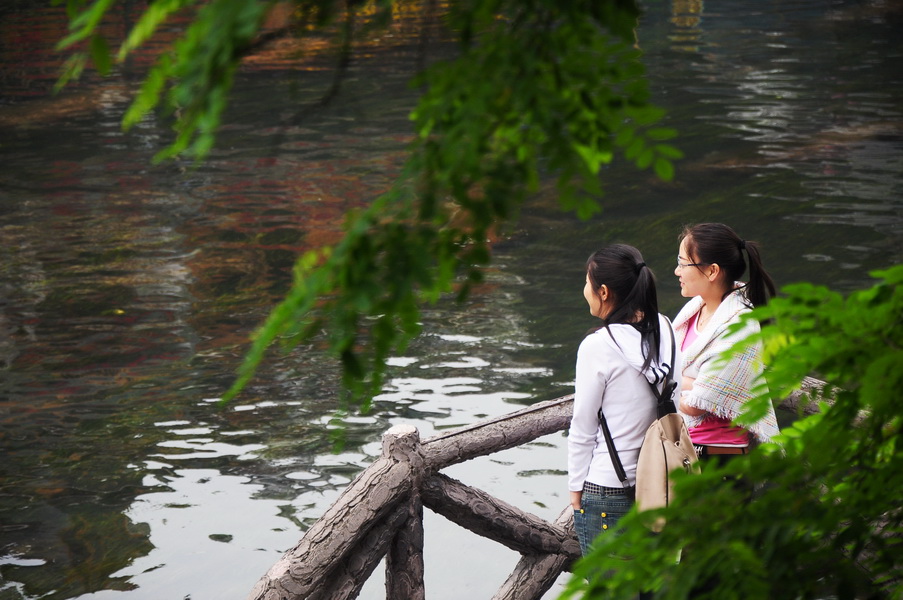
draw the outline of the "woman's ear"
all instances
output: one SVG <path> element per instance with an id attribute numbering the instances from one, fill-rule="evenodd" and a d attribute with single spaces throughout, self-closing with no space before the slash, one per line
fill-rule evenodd
<path id="1" fill-rule="evenodd" d="M 709 267 L 706 275 L 710 282 L 715 282 L 722 272 L 719 265 L 716 263 L 712 263 Z"/>
<path id="2" fill-rule="evenodd" d="M 602 302 L 606 302 L 609 294 L 609 291 L 606 284 L 602 284 L 597 292 Z"/>

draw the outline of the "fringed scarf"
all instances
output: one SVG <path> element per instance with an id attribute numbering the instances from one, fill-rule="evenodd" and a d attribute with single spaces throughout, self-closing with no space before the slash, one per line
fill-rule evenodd
<path id="1" fill-rule="evenodd" d="M 738 333 L 727 335 L 728 326 L 740 322 L 740 315 L 750 310 L 744 299 L 742 290 L 738 289 L 722 301 L 706 327 L 685 351 L 683 375 L 696 379 L 692 388 L 682 393 L 682 401 L 691 406 L 728 420 L 733 420 L 741 413 L 744 405 L 752 397 L 751 390 L 763 371 L 760 343 L 751 344 L 741 353 L 736 353 L 726 362 L 718 361 L 720 355 L 738 340 L 759 330 L 758 324 L 752 321 Z M 702 297 L 695 297 L 686 304 L 673 321 L 679 348 L 691 325 L 691 318 L 702 306 Z M 775 413 L 772 407 L 766 416 L 747 428 L 758 442 L 767 442 L 779 432 Z M 706 416 L 694 417 L 683 415 L 689 428 L 699 425 Z"/>

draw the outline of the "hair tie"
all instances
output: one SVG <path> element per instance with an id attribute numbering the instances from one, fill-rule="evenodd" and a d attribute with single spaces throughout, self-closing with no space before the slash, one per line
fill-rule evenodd
<path id="1" fill-rule="evenodd" d="M 741 239 L 739 243 L 739 247 L 741 251 L 745 249 L 746 249 L 746 241 Z"/>
<path id="2" fill-rule="evenodd" d="M 637 264 L 635 269 L 637 275 L 639 274 L 642 268 L 646 266 L 646 264 L 645 262 L 641 262 Z"/>

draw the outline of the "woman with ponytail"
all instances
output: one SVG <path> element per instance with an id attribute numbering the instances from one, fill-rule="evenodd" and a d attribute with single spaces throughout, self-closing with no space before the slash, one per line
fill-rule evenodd
<path id="1" fill-rule="evenodd" d="M 732 228 L 720 223 L 704 223 L 685 228 L 681 236 L 675 274 L 680 280 L 681 295 L 691 299 L 673 321 L 679 347 L 684 353 L 684 366 L 679 407 L 700 457 L 746 454 L 752 438 L 760 442 L 767 442 L 779 431 L 773 409 L 746 430 L 731 423 L 742 411 L 744 405 L 752 396 L 751 389 L 762 372 L 761 346 L 757 344 L 749 344 L 743 352 L 733 354 L 728 362 L 720 361 L 721 354 L 739 339 L 758 331 L 758 323 L 750 322 L 740 333 L 732 334 L 727 329 L 753 308 L 766 304 L 775 293 L 775 285 L 763 267 L 757 243 L 741 239 Z M 748 269 L 748 281 L 741 281 Z"/>
<path id="2" fill-rule="evenodd" d="M 656 418 L 656 399 L 651 386 L 659 386 L 669 371 L 676 382 L 680 373 L 680 353 L 672 351 L 675 340 L 669 319 L 659 314 L 654 277 L 637 248 L 617 243 L 597 251 L 588 259 L 585 274 L 584 297 L 593 316 L 601 320 L 601 325 L 584 338 L 578 349 L 573 413 L 568 436 L 568 467 L 570 496 L 578 538 L 584 555 L 595 537 L 601 533 L 614 534 L 617 522 L 633 505 L 638 455 L 646 430 Z M 616 450 L 628 480 L 623 482 L 616 473 L 599 418 L 600 409 L 604 415 Z M 672 354 L 677 365 L 670 365 Z"/>

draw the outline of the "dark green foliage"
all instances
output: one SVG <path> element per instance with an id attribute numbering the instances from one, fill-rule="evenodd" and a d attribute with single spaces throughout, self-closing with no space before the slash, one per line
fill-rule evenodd
<path id="1" fill-rule="evenodd" d="M 643 128 L 659 120 L 663 112 L 647 104 L 648 94 L 638 53 L 625 41 L 633 32 L 619 21 L 616 36 L 606 30 L 606 23 L 587 18 L 587 13 L 565 3 L 518 3 L 467 7 L 453 6 L 449 19 L 461 33 L 462 51 L 457 60 L 437 65 L 417 79 L 427 89 L 412 116 L 417 134 L 405 174 L 397 188 L 375 202 L 369 210 L 350 220 L 346 236 L 323 265 L 300 276 L 285 306 L 286 319 L 272 318 L 262 330 L 243 373 L 248 376 L 268 343 L 285 327 L 292 340 L 307 340 L 325 320 L 331 348 L 342 358 L 347 385 L 364 402 L 381 387 L 384 361 L 419 332 L 419 302 L 436 300 L 459 282 L 458 297 L 465 297 L 491 258 L 487 241 L 496 229 L 513 219 L 527 194 L 536 189 L 543 167 L 558 174 L 562 205 L 585 217 L 598 210 L 597 198 L 583 192 L 601 193 L 598 177 L 602 165 L 612 160 L 617 144 L 614 132 L 620 132 L 640 149 L 635 157 L 639 167 L 657 161 L 656 171 L 667 176 L 674 172 L 669 158 L 681 156 L 675 148 L 646 141 L 670 138 L 675 132 L 659 129 L 647 137 Z M 316 318 L 304 330 L 295 327 L 317 296 L 324 299 Z M 229 392 L 237 392 L 244 380 Z"/>
<path id="2" fill-rule="evenodd" d="M 541 177 L 556 176 L 562 207 L 585 218 L 600 210 L 600 170 L 619 153 L 641 169 L 652 168 L 659 177 L 671 179 L 680 151 L 666 144 L 677 132 L 655 126 L 665 113 L 649 103 L 649 91 L 634 32 L 639 11 L 633 0 L 602 2 L 571 0 L 476 0 L 449 3 L 445 21 L 460 44 L 459 56 L 419 74 L 414 83 L 425 90 L 411 117 L 416 135 L 402 176 L 394 187 L 363 212 L 349 216 L 345 237 L 337 246 L 309 254 L 298 261 L 294 286 L 257 334 L 235 386 L 225 396 L 230 399 L 246 384 L 269 345 L 280 339 L 290 346 L 325 334 L 331 351 L 342 360 L 346 385 L 363 405 L 380 387 L 386 358 L 402 349 L 419 331 L 419 305 L 453 291 L 465 298 L 490 261 L 489 239 L 515 218 L 526 196 L 537 189 Z M 125 116 L 124 125 L 130 127 L 158 105 L 176 116 L 176 141 L 157 158 L 186 154 L 201 159 L 211 148 L 237 64 L 252 45 L 270 3 L 253 0 L 213 0 L 199 5 L 194 21 L 171 52 L 161 55 Z M 346 18 L 339 35 L 350 36 L 353 12 L 374 8 L 372 23 L 386 22 L 392 12 L 393 2 L 353 2 L 338 12 L 334 1 L 295 1 L 296 15 L 315 28 Z M 150 3 L 117 53 L 117 61 L 145 42 L 171 14 L 196 4 L 191 0 L 158 0 Z M 83 11 L 80 0 L 69 0 L 73 33 L 59 44 L 62 48 L 89 39 L 115 0 L 98 0 Z M 89 45 L 95 66 L 102 71 L 110 70 L 110 51 L 101 39 Z M 69 76 L 77 76 L 87 60 L 76 53 Z"/>
<path id="3" fill-rule="evenodd" d="M 785 296 L 754 312 L 751 317 L 771 321 L 760 334 L 766 348 L 770 393 L 763 389 L 757 403 L 776 401 L 798 387 L 804 377 L 813 375 L 829 383 L 819 414 L 800 419 L 782 432 L 781 445 L 764 445 L 748 457 L 733 459 L 724 469 L 708 465 L 702 475 L 680 478 L 677 502 L 663 512 L 669 521 L 661 535 L 651 536 L 643 526 L 644 514 L 628 514 L 626 534 L 612 543 L 601 544 L 594 554 L 581 562 L 565 596 L 582 595 L 589 598 L 630 598 L 643 585 L 657 589 L 659 600 L 686 598 L 691 590 L 707 590 L 693 597 L 718 599 L 903 598 L 903 509 L 899 500 L 903 491 L 903 442 L 901 438 L 903 369 L 903 265 L 873 275 L 883 280 L 875 287 L 843 297 L 824 288 L 803 284 L 784 288 Z M 609 558 L 611 553 L 641 557 L 627 562 Z M 615 569 L 608 577 L 592 579 L 593 572 Z M 725 476 L 741 478 L 743 485 L 723 481 Z M 680 548 L 685 549 L 679 565 L 675 559 Z"/>

